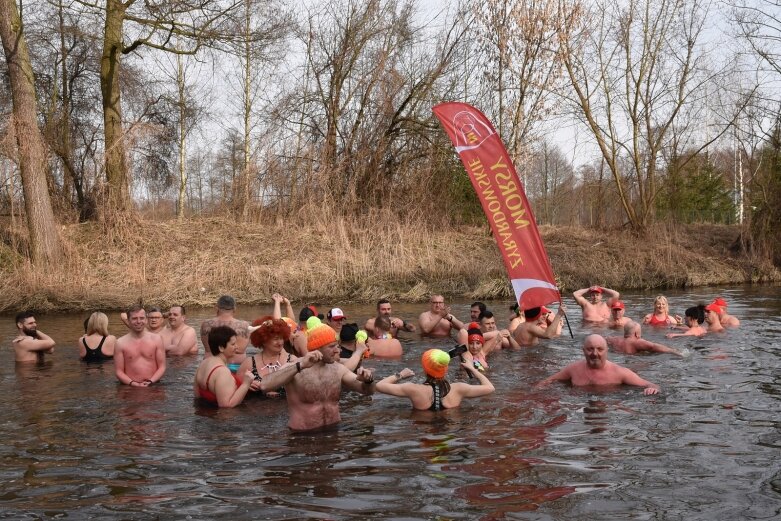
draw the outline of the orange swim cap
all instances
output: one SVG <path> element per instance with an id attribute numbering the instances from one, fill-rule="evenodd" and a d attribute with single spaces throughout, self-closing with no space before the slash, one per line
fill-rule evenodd
<path id="1" fill-rule="evenodd" d="M 337 341 L 337 335 L 335 330 L 329 326 L 322 323 L 320 319 L 316 317 L 311 317 L 307 319 L 306 325 L 307 327 L 306 333 L 307 337 L 307 347 L 308 351 L 312 351 Z"/>
<path id="2" fill-rule="evenodd" d="M 450 360 L 450 356 L 446 352 L 439 349 L 430 349 L 422 354 L 421 361 L 423 368 L 427 375 L 440 380 L 446 376 Z"/>

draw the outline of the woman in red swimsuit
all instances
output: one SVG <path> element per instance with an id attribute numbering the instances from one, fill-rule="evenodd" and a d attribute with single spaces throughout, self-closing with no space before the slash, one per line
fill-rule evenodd
<path id="1" fill-rule="evenodd" d="M 673 317 L 669 315 L 669 306 L 666 297 L 659 295 L 654 299 L 654 312 L 645 316 L 642 323 L 654 326 L 667 326 L 678 325 L 682 323 L 682 319 L 679 317 Z"/>
<path id="2" fill-rule="evenodd" d="M 241 377 L 232 373 L 227 365 L 227 360 L 234 355 L 237 349 L 236 341 L 237 333 L 228 326 L 219 326 L 209 330 L 208 341 L 212 356 L 204 359 L 196 371 L 194 386 L 195 396 L 222 407 L 234 407 L 242 402 L 248 391 L 253 380 L 253 374 L 248 371 L 244 372 Z"/>

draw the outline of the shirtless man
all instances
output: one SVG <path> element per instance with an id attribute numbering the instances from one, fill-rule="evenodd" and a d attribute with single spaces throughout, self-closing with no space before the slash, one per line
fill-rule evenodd
<path id="1" fill-rule="evenodd" d="M 449 307 L 445 307 L 444 297 L 441 295 L 433 295 L 430 300 L 430 310 L 421 313 L 419 317 L 420 330 L 422 336 L 438 337 L 449 337 L 452 329 L 458 331 L 464 328 L 464 324 L 451 314 Z"/>
<path id="2" fill-rule="evenodd" d="M 593 287 L 580 289 L 574 292 L 573 296 L 582 309 L 583 321 L 590 322 L 607 322 L 610 318 L 611 311 L 608 306 L 608 302 L 618 300 L 620 296 L 619 292 L 598 286 L 591 286 Z M 603 300 L 603 293 L 607 298 L 607 302 Z"/>
<path id="3" fill-rule="evenodd" d="M 602 335 L 593 334 L 586 337 L 582 348 L 585 360 L 574 362 L 555 374 L 537 384 L 536 388 L 546 386 L 555 381 L 570 382 L 575 386 L 600 386 L 629 385 L 644 387 L 644 395 L 651 395 L 658 394 L 660 390 L 659 386 L 645 380 L 629 369 L 618 365 L 607 360 L 608 346 Z"/>
<path id="4" fill-rule="evenodd" d="M 150 307 L 147 311 L 147 317 L 146 315 L 147 322 L 146 329 L 151 332 L 160 335 L 165 326 L 164 316 L 161 309 L 158 307 Z M 122 312 L 120 315 L 120 319 L 129 329 L 131 328 L 128 316 L 126 312 Z"/>
<path id="5" fill-rule="evenodd" d="M 719 314 L 719 320 L 722 326 L 727 327 L 739 327 L 740 323 L 739 319 L 736 317 L 727 313 L 728 304 L 725 299 L 721 297 L 717 297 L 712 303 L 720 308 L 722 310 Z"/>
<path id="6" fill-rule="evenodd" d="M 177 305 L 170 308 L 168 314 L 168 325 L 160 333 L 166 353 L 172 355 L 181 355 L 196 354 L 198 350 L 197 345 L 197 338 L 194 328 L 186 324 L 185 306 Z"/>
<path id="7" fill-rule="evenodd" d="M 212 356 L 208 341 L 208 334 L 212 327 L 220 325 L 225 325 L 231 327 L 237 334 L 237 348 L 236 352 L 240 355 L 245 353 L 249 340 L 249 325 L 247 321 L 236 319 L 234 316 L 236 306 L 235 299 L 228 295 L 222 295 L 217 302 L 217 314 L 215 318 L 209 319 L 202 322 L 200 328 L 201 341 L 204 347 L 204 357 Z"/>
<path id="8" fill-rule="evenodd" d="M 636 354 L 642 352 L 665 353 L 670 353 L 679 356 L 683 356 L 683 354 L 674 349 L 664 345 L 648 341 L 641 338 L 642 333 L 641 324 L 631 321 L 624 326 L 624 337 L 615 336 L 607 337 L 606 340 L 610 347 L 615 351 L 627 354 Z"/>
<path id="9" fill-rule="evenodd" d="M 392 307 L 390 301 L 386 299 L 380 299 L 377 304 L 377 316 L 385 316 L 389 318 L 391 322 L 391 326 L 390 333 L 393 338 L 398 338 L 398 331 L 415 332 L 417 327 L 411 322 L 407 322 L 400 318 L 392 317 Z M 364 326 L 364 328 L 370 336 L 373 336 L 374 330 L 374 324 L 375 318 L 373 317 L 367 320 Z"/>
<path id="10" fill-rule="evenodd" d="M 144 309 L 138 305 L 131 308 L 127 313 L 130 330 L 127 334 L 117 340 L 114 353 L 115 373 L 118 380 L 123 384 L 135 387 L 146 387 L 159 381 L 165 372 L 166 368 L 165 350 L 160 335 L 152 333 L 146 330 L 146 314 Z"/>
<path id="11" fill-rule="evenodd" d="M 485 310 L 478 316 L 478 320 L 466 325 L 465 328 L 459 331 L 457 340 L 459 344 L 467 344 L 468 330 L 472 323 L 477 323 L 483 336 L 484 344 L 483 351 L 487 353 L 496 350 L 511 348 L 516 349 L 521 347 L 512 336 L 508 329 L 498 329 L 495 316 L 490 310 Z"/>
<path id="12" fill-rule="evenodd" d="M 35 362 L 44 360 L 44 355 L 53 353 L 55 343 L 53 339 L 37 329 L 37 324 L 33 313 L 27 311 L 17 314 L 16 319 L 16 326 L 18 330 L 18 336 L 12 341 L 14 349 L 16 362 Z"/>
<path id="13" fill-rule="evenodd" d="M 260 384 L 261 391 L 273 391 L 284 385 L 289 413 L 289 429 L 297 431 L 306 431 L 336 425 L 340 420 L 339 402 L 342 387 L 366 395 L 373 394 L 375 387 L 372 371 L 361 367 L 354 373 L 339 362 L 340 351 L 335 330 L 324 324 L 316 318 L 309 319 L 307 326 L 307 355 L 263 378 Z"/>
<path id="14" fill-rule="evenodd" d="M 517 303 L 509 307 L 510 312 L 511 312 L 509 320 L 508 330 L 513 333 L 517 326 L 525 322 L 525 318 L 519 307 Z"/>
<path id="15" fill-rule="evenodd" d="M 704 307 L 704 313 L 705 321 L 708 325 L 708 332 L 722 332 L 726 330 L 721 323 L 719 317 L 722 308 L 712 303 Z"/>
<path id="16" fill-rule="evenodd" d="M 625 306 L 623 302 L 619 300 L 615 300 L 611 306 L 611 315 L 607 325 L 611 329 L 622 329 L 629 323 L 633 321 L 629 318 L 624 316 Z"/>
<path id="17" fill-rule="evenodd" d="M 514 339 L 519 346 L 532 346 L 538 343 L 540 338 L 549 339 L 554 338 L 559 335 L 561 330 L 560 326 L 563 315 L 566 311 L 566 306 L 562 301 L 559 305 L 558 312 L 553 320 L 545 328 L 537 321 L 542 315 L 542 307 L 529 309 L 524 311 L 525 322 L 518 325 L 513 333 Z"/>
<path id="18" fill-rule="evenodd" d="M 479 322 L 481 315 L 486 312 L 487 308 L 483 302 L 478 301 L 471 303 L 470 310 L 470 322 Z"/>

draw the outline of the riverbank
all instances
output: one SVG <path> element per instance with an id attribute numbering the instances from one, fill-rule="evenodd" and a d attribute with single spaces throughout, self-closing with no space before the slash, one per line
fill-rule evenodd
<path id="1" fill-rule="evenodd" d="M 67 249 L 64 261 L 56 270 L 36 271 L 6 243 L 0 243 L 0 274 L 5 282 L 0 290 L 0 313 L 28 308 L 40 311 L 74 311 L 94 309 L 119 309 L 139 300 L 164 306 L 177 303 L 193 306 L 212 305 L 220 294 L 229 293 L 245 304 L 267 303 L 274 291 L 302 300 L 335 302 L 354 301 L 372 302 L 384 296 L 399 301 L 422 301 L 432 292 L 477 299 L 511 298 L 511 291 L 499 253 L 487 227 L 466 227 L 455 230 L 425 229 L 418 223 L 403 223 L 381 218 L 360 223 L 337 219 L 306 226 L 239 224 L 227 218 L 200 218 L 180 222 L 140 220 L 120 236 L 107 237 L 99 224 L 91 223 L 63 226 L 60 231 Z M 739 234 L 738 227 L 714 225 L 658 226 L 641 239 L 626 230 L 603 231 L 570 227 L 541 227 L 541 232 L 562 292 L 596 284 L 619 289 L 643 289 L 770 282 L 781 282 L 781 272 L 772 266 L 733 254 L 731 248 Z"/>

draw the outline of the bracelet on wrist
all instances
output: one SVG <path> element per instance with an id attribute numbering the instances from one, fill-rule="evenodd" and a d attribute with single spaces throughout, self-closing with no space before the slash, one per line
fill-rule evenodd
<path id="1" fill-rule="evenodd" d="M 300 361 L 297 361 L 296 363 L 296 367 L 297 373 L 300 373 L 302 369 Z"/>

